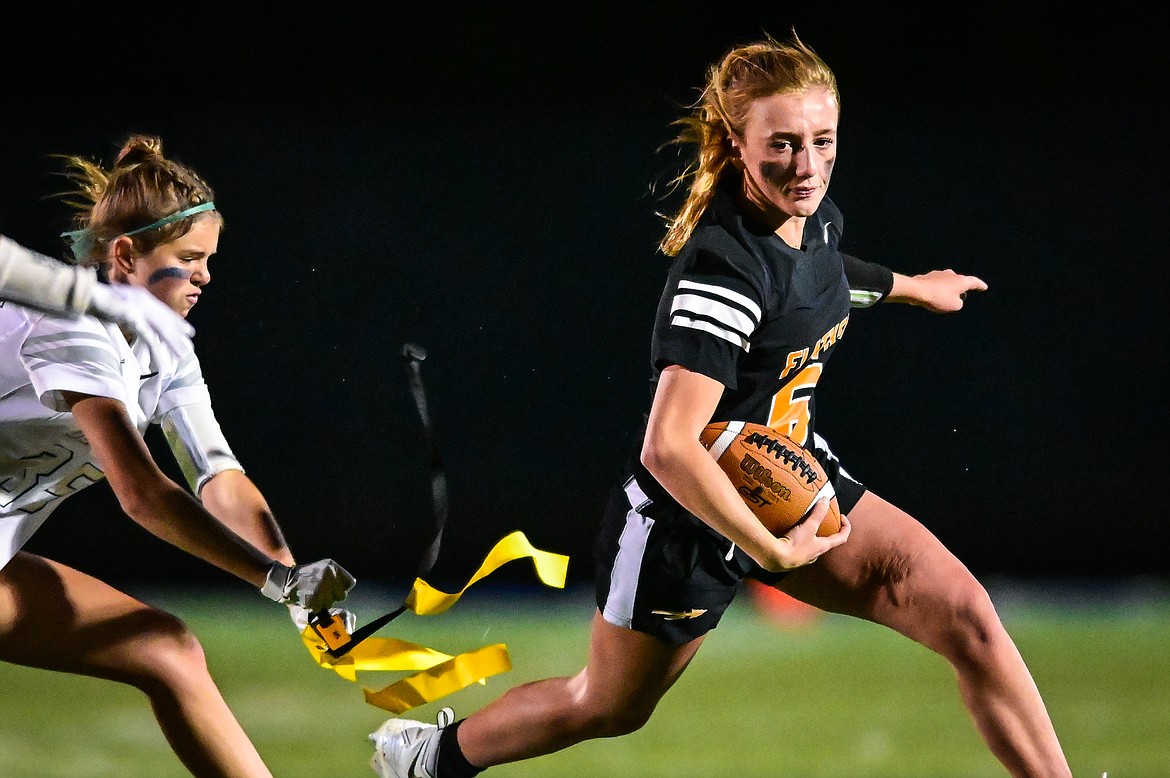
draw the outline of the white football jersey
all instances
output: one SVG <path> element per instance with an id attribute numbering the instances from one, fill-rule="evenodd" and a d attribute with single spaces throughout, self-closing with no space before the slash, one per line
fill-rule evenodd
<path id="1" fill-rule="evenodd" d="M 177 355 L 164 350 L 154 354 L 139 339 L 131 346 L 116 325 L 85 317 L 74 320 L 42 314 L 13 304 L 0 302 L 0 569 L 5 565 L 66 496 L 104 478 L 88 443 L 63 402 L 64 391 L 118 399 L 141 434 L 179 406 L 203 406 L 210 415 L 210 397 L 193 349 Z"/>

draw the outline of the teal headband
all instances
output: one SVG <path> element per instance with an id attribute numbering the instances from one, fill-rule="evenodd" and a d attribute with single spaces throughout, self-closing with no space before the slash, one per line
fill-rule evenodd
<path id="1" fill-rule="evenodd" d="M 123 233 L 117 237 L 135 235 L 150 230 L 165 226 L 192 215 L 216 209 L 215 202 L 209 201 L 179 211 L 164 217 L 143 227 Z M 92 235 L 87 228 L 63 233 L 59 236 L 68 240 L 75 262 L 81 263 L 93 248 L 94 240 Z"/>

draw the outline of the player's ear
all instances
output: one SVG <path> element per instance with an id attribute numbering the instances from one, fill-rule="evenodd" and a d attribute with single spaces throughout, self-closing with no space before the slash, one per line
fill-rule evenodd
<path id="1" fill-rule="evenodd" d="M 134 262 L 136 257 L 132 240 L 125 236 L 119 236 L 110 243 L 107 252 L 107 259 L 110 269 L 110 278 L 114 281 L 121 281 L 133 272 Z"/>
<path id="2" fill-rule="evenodd" d="M 744 170 L 744 163 L 742 157 L 742 141 L 737 137 L 735 133 L 728 133 L 728 157 L 731 164 L 740 170 Z"/>

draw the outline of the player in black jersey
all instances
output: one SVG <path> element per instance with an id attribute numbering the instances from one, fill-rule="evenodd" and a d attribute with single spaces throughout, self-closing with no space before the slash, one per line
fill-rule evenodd
<path id="1" fill-rule="evenodd" d="M 712 69 L 697 111 L 681 121 L 679 140 L 699 147 L 687 200 L 670 224 L 660 249 L 675 258 L 654 322 L 652 350 L 655 391 L 637 454 L 610 501 L 597 542 L 597 599 L 588 664 L 579 674 L 520 686 L 458 723 L 445 708 L 438 727 L 394 718 L 373 735 L 377 748 L 371 765 L 381 776 L 460 778 L 494 765 L 549 753 L 587 739 L 625 734 L 641 727 L 689 662 L 746 577 L 762 579 L 816 607 L 881 623 L 943 655 L 955 669 L 964 701 L 993 754 L 1016 776 L 1071 776 L 1037 687 L 981 584 L 924 526 L 850 477 L 815 430 L 814 388 L 850 321 L 850 307 L 883 299 L 917 304 L 939 312 L 958 311 L 968 293 L 987 288 L 980 279 L 943 270 L 909 278 L 841 254 L 842 214 L 825 195 L 835 161 L 839 99 L 834 75 L 821 59 L 794 36 L 789 44 L 769 40 L 733 49 Z M 780 539 L 763 528 L 698 439 L 710 421 L 739 420 L 767 424 L 806 445 L 826 467 L 845 515 L 840 532 L 824 539 L 815 535 L 825 504 Z"/>

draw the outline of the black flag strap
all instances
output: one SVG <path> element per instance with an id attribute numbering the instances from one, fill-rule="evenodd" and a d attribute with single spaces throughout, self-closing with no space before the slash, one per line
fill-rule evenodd
<path id="1" fill-rule="evenodd" d="M 428 410 L 424 383 L 422 379 L 420 365 L 427 355 L 425 349 L 418 345 L 406 343 L 402 351 L 411 392 L 423 426 L 429 457 L 434 525 L 433 539 L 420 560 L 417 577 L 422 578 L 429 574 L 438 556 L 448 513 L 446 480 L 439 450 Z M 359 628 L 351 634 L 347 633 L 342 619 L 326 611 L 311 614 L 309 624 L 325 643 L 331 656 L 339 658 L 403 613 L 408 608 L 405 599 L 399 607 Z"/>

